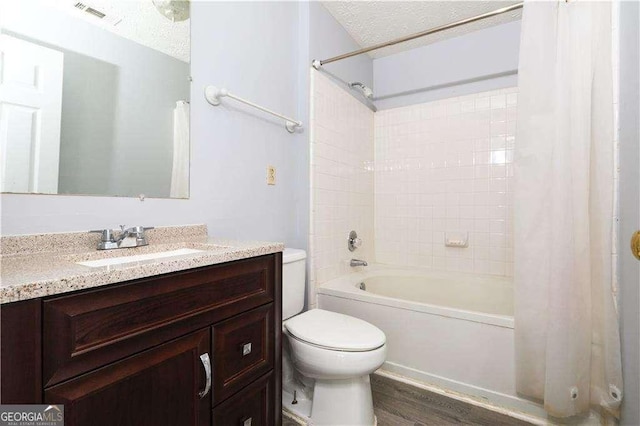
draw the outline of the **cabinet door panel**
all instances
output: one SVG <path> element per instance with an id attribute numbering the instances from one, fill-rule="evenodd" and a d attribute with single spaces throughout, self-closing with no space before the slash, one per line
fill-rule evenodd
<path id="1" fill-rule="evenodd" d="M 32 299 L 13 303 L 0 305 L 0 400 L 2 404 L 35 404 L 42 402 L 41 367 L 41 299 Z"/>
<path id="2" fill-rule="evenodd" d="M 278 423 L 274 420 L 276 415 L 280 418 L 280 413 L 274 412 L 274 386 L 273 373 L 271 372 L 248 386 L 240 392 L 216 407 L 213 411 L 213 424 L 216 426 L 270 426 Z"/>
<path id="3" fill-rule="evenodd" d="M 50 386 L 206 326 L 250 309 L 272 301 L 274 297 L 274 259 L 272 255 L 152 278 L 71 295 L 45 300 L 43 315 L 43 373 L 45 386 Z"/>
<path id="4" fill-rule="evenodd" d="M 214 378 L 213 404 L 217 404 L 243 388 L 255 379 L 261 376 L 274 367 L 274 349 L 275 343 L 273 321 L 274 307 L 272 303 L 242 314 L 213 326 Z"/>
<path id="5" fill-rule="evenodd" d="M 204 329 L 104 367 L 59 385 L 45 389 L 45 403 L 65 404 L 65 426 L 110 426 L 114 425 L 129 426 L 164 426 L 189 425 L 200 426 L 209 425 L 211 405 L 209 394 L 201 398 L 198 393 L 205 388 L 206 378 L 200 355 L 210 352 L 210 329 Z"/>

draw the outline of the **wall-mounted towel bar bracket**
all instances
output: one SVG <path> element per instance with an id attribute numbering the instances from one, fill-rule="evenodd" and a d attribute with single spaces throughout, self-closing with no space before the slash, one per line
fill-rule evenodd
<path id="1" fill-rule="evenodd" d="M 285 128 L 290 133 L 294 133 L 296 129 L 302 127 L 302 122 L 288 117 L 261 106 L 237 96 L 229 93 L 227 89 L 213 86 L 207 86 L 205 89 L 205 99 L 212 105 L 217 106 L 221 104 L 221 97 L 228 97 L 242 103 L 282 119 L 285 120 Z"/>

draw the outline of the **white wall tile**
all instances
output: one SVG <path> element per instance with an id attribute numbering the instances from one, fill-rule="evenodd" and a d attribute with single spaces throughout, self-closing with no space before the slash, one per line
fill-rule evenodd
<path id="1" fill-rule="evenodd" d="M 312 71 L 311 116 L 310 130 L 311 134 L 311 226 L 312 230 L 310 256 L 313 266 L 311 270 L 311 288 L 350 271 L 349 262 L 351 258 L 358 258 L 373 262 L 374 247 L 373 216 L 374 192 L 374 113 L 319 72 Z M 350 230 L 356 230 L 364 245 L 352 254 L 347 248 L 347 239 Z M 311 291 L 309 305 L 315 305 L 315 292 Z"/>
<path id="2" fill-rule="evenodd" d="M 314 110 L 312 129 L 312 228 L 316 229 L 312 256 L 316 264 L 317 284 L 350 271 L 347 263 L 351 256 L 386 264 L 509 276 L 513 276 L 513 154 L 515 146 L 518 95 L 516 87 L 380 111 L 373 114 L 323 76 L 314 73 L 316 88 L 313 94 Z M 444 245 L 445 232 L 464 232 L 469 234 L 469 248 L 449 248 Z M 346 250 L 346 233 L 356 228 L 365 241 L 364 247 L 353 256 Z"/>
<path id="3" fill-rule="evenodd" d="M 378 263 L 497 275 L 512 275 L 512 247 L 507 242 L 507 236 L 512 234 L 509 204 L 512 175 L 508 166 L 512 163 L 515 140 L 515 127 L 509 125 L 517 119 L 517 88 L 475 94 L 456 99 L 445 99 L 439 101 L 380 111 L 375 116 L 375 255 Z M 453 231 L 469 232 L 469 248 L 449 248 L 444 245 L 444 233 Z"/>

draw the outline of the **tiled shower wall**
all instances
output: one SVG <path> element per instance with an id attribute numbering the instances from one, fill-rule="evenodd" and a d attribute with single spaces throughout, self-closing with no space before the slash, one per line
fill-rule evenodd
<path id="1" fill-rule="evenodd" d="M 365 244 L 356 256 L 374 262 L 448 270 L 513 276 L 512 233 L 512 167 L 517 107 L 517 88 L 487 92 L 372 113 L 319 73 L 312 72 L 312 109 L 312 184 L 311 287 L 311 306 L 315 304 L 314 286 L 350 270 L 346 263 L 352 256 L 346 249 L 346 233 L 355 226 L 364 238 Z M 615 147 L 613 242 L 614 291 L 617 291 L 618 178 L 619 174 L 618 139 L 619 3 L 613 4 L 614 131 Z M 445 232 L 469 232 L 470 247 L 462 249 L 444 247 Z M 346 170 L 361 178 L 350 184 L 346 178 Z M 375 160 L 372 168 L 373 151 L 370 142 L 375 133 Z M 369 195 L 368 190 L 375 192 L 375 202 Z M 374 204 L 375 228 L 371 223 Z"/>
<path id="2" fill-rule="evenodd" d="M 497 275 L 512 275 L 512 165 L 515 137 L 517 102 L 517 88 L 493 91 L 381 111 L 375 114 L 375 252 L 378 263 Z M 469 248 L 445 247 L 445 233 L 469 235 Z"/>
<path id="3" fill-rule="evenodd" d="M 311 70 L 311 206 L 310 245 L 310 283 L 309 306 L 315 307 L 315 285 L 350 272 L 349 260 L 354 257 L 373 262 L 374 246 L 373 217 L 374 198 L 373 145 L 374 113 L 318 71 Z M 347 238 L 350 230 L 356 230 L 364 244 L 354 254 L 347 250 Z"/>

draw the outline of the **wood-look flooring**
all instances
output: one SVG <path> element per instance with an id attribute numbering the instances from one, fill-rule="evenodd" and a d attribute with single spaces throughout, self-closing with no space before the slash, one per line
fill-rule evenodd
<path id="1" fill-rule="evenodd" d="M 379 426 L 447 426 L 454 425 L 477 426 L 531 426 L 530 423 L 496 412 L 442 395 L 373 373 L 371 380 L 374 408 Z"/>
<path id="2" fill-rule="evenodd" d="M 474 405 L 454 399 L 414 386 L 376 374 L 371 374 L 371 381 L 374 409 L 378 426 L 455 426 L 459 425 L 470 426 L 531 426 L 531 423 Z M 282 420 L 282 426 L 300 426 L 298 422 L 283 415 Z"/>

